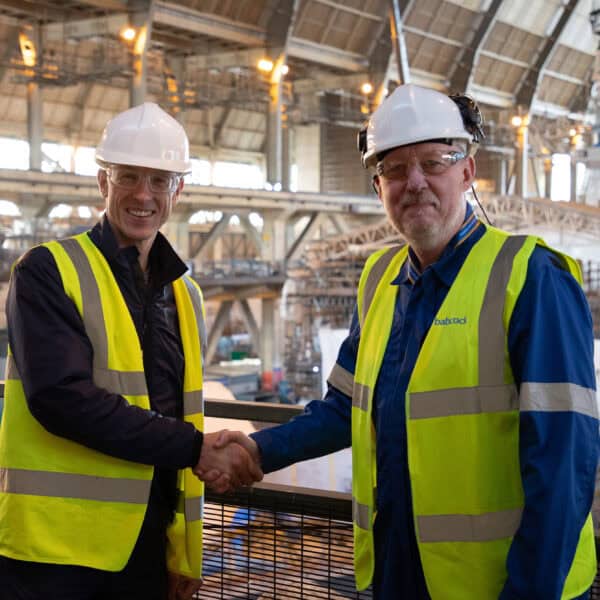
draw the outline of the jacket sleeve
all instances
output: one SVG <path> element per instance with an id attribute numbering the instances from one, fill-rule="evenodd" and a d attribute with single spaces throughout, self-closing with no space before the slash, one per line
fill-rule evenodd
<path id="1" fill-rule="evenodd" d="M 131 461 L 169 468 L 182 468 L 196 464 L 202 441 L 201 434 L 190 424 L 130 405 L 124 398 L 95 386 L 92 377 L 93 350 L 76 307 L 65 293 L 54 259 L 45 247 L 37 247 L 28 252 L 14 267 L 9 287 L 6 308 L 9 342 L 15 363 L 21 377 L 30 412 L 52 434 L 69 439 L 106 454 Z"/>
<path id="2" fill-rule="evenodd" d="M 315 400 L 309 403 L 302 414 L 285 424 L 262 430 L 251 435 L 259 447 L 262 469 L 266 473 L 281 469 L 297 462 L 314 458 L 338 451 L 351 445 L 351 388 L 348 388 L 348 382 L 353 376 L 358 345 L 359 331 L 358 321 L 355 313 L 348 337 L 341 345 L 336 364 L 328 381 L 328 390 L 322 400 Z"/>
<path id="3" fill-rule="evenodd" d="M 521 410 L 520 423 L 520 465 L 525 501 L 522 521 L 513 539 L 507 559 L 508 578 L 500 596 L 501 600 L 560 598 L 582 528 L 592 504 L 599 447 L 599 431 L 593 359 L 593 330 L 588 304 L 581 288 L 570 274 L 558 266 L 556 257 L 548 250 L 536 248 L 530 261 L 526 283 L 514 311 L 509 330 L 509 349 L 512 369 L 519 389 Z"/>

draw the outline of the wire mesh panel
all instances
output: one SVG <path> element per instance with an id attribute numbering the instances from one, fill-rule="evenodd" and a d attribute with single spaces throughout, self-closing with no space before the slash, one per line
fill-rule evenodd
<path id="1" fill-rule="evenodd" d="M 196 598 L 203 599 L 295 600 L 300 599 L 330 600 L 353 599 L 367 600 L 372 598 L 370 591 L 360 593 L 355 590 L 353 570 L 353 544 L 350 502 L 345 495 L 277 486 L 251 489 L 233 496 L 207 495 L 204 516 L 204 583 Z"/>

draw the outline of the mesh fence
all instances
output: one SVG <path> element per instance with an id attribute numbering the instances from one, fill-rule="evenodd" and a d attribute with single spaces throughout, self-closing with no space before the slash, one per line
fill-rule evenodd
<path id="1" fill-rule="evenodd" d="M 279 490 L 254 489 L 231 496 L 207 495 L 204 517 L 204 583 L 196 598 L 201 599 L 246 599 L 250 600 L 319 599 L 372 599 L 371 591 L 359 593 L 355 590 L 353 574 L 351 506 L 349 501 L 324 492 L 317 495 L 308 491 L 285 491 Z"/>

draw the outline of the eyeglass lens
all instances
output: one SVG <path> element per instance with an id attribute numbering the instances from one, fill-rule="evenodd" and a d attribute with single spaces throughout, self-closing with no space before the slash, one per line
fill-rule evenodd
<path id="1" fill-rule="evenodd" d="M 411 165 L 416 164 L 422 173 L 426 175 L 438 175 L 442 174 L 452 166 L 467 156 L 462 152 L 451 152 L 449 153 L 433 153 L 415 157 L 417 161 L 405 162 L 388 160 L 387 162 L 384 160 L 378 163 L 376 167 L 377 174 L 387 179 L 402 180 L 407 178 Z"/>
<path id="2" fill-rule="evenodd" d="M 138 187 L 142 180 L 146 180 L 151 190 L 155 192 L 165 192 L 172 191 L 176 186 L 178 180 L 177 176 L 169 173 L 151 172 L 145 174 L 132 169 L 114 168 L 109 168 L 109 176 L 112 183 L 125 189 L 134 189 Z"/>

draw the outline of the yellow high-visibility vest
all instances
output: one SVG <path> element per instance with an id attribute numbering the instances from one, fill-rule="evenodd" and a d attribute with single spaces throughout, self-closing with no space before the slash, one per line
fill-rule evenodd
<path id="1" fill-rule="evenodd" d="M 112 457 L 48 432 L 32 415 L 28 408 L 21 380 L 9 348 L 6 377 L 4 413 L 0 427 L 0 555 L 20 560 L 85 566 L 110 571 L 120 571 L 125 567 L 140 532 L 149 496 L 154 467 Z M 150 409 L 141 347 L 131 315 L 107 261 L 85 232 L 67 239 L 44 244 L 54 257 L 67 295 L 78 309 L 94 351 L 93 378 L 95 385 L 122 396 L 132 405 Z M 174 293 L 185 360 L 183 389 L 184 419 L 203 431 L 203 413 L 201 337 L 204 333 L 204 317 L 201 291 L 195 282 L 185 276 L 173 282 Z M 168 534 L 167 562 L 169 570 L 197 578 L 202 574 L 202 550 L 203 485 L 188 468 L 179 472 L 178 481 L 182 500 Z"/>
<path id="2" fill-rule="evenodd" d="M 506 558 L 513 536 L 519 526 L 524 502 L 519 463 L 519 410 L 531 408 L 535 399 L 535 410 L 550 410 L 557 407 L 543 405 L 561 399 L 565 410 L 576 410 L 597 418 L 594 391 L 567 383 L 524 383 L 517 394 L 508 354 L 507 334 L 509 321 L 526 279 L 528 261 L 539 239 L 512 235 L 489 227 L 480 240 L 474 245 L 426 335 L 407 388 L 405 403 L 408 458 L 416 536 L 428 590 L 433 600 L 496 600 L 506 580 Z M 376 440 L 372 417 L 373 394 L 391 330 L 397 287 L 392 284 L 407 256 L 407 248 L 385 248 L 369 258 L 361 277 L 358 294 L 358 314 L 361 326 L 361 336 L 352 388 L 353 509 L 355 549 L 355 575 L 358 589 L 365 589 L 371 583 L 374 570 L 373 526 L 376 502 Z M 591 514 L 582 528 L 579 544 L 564 586 L 562 598 L 574 598 L 590 588 L 597 568 Z M 557 253 L 565 267 L 581 282 L 579 265 L 568 256 Z M 347 375 L 338 367 L 329 380 L 348 390 Z"/>

